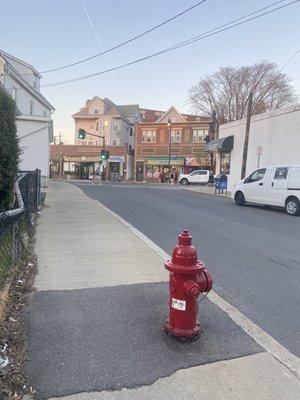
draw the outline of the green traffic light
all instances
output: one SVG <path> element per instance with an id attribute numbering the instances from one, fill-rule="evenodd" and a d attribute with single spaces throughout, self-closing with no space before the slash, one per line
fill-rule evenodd
<path id="1" fill-rule="evenodd" d="M 85 139 L 86 135 L 86 133 L 84 129 L 80 128 L 78 131 L 78 139 L 82 139 L 81 140 Z"/>

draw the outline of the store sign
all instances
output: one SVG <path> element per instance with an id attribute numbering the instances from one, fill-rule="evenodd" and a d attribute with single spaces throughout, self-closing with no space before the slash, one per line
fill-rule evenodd
<path id="1" fill-rule="evenodd" d="M 169 159 L 168 157 L 150 156 L 148 157 L 146 157 L 145 162 L 147 165 L 168 165 L 169 161 Z M 173 165 L 184 165 L 185 157 L 181 156 L 174 155 L 170 157 L 170 164 Z"/>
<path id="2" fill-rule="evenodd" d="M 124 162 L 125 158 L 124 156 L 110 156 L 108 160 L 109 162 L 113 162 L 122 163 Z"/>
<path id="3" fill-rule="evenodd" d="M 63 155 L 63 160 L 67 162 L 82 162 L 86 163 L 91 162 L 97 162 L 99 161 L 99 157 L 97 156 L 69 156 Z"/>

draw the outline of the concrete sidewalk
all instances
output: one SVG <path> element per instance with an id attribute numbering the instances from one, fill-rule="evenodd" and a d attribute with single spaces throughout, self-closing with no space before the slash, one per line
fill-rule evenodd
<path id="1" fill-rule="evenodd" d="M 297 378 L 258 345 L 222 311 L 208 300 L 201 304 L 202 333 L 200 339 L 191 343 L 179 343 L 164 334 L 163 326 L 168 310 L 168 273 L 164 270 L 162 259 L 127 226 L 116 219 L 99 203 L 89 198 L 78 188 L 68 183 L 50 181 L 47 192 L 46 205 L 38 222 L 36 248 L 39 270 L 36 280 L 36 291 L 31 296 L 31 302 L 25 311 L 27 339 L 30 358 L 26 366 L 27 372 L 41 399 L 64 397 L 71 400 L 98 399 L 192 399 L 196 398 L 217 399 L 295 399 L 299 397 L 300 386 Z"/>

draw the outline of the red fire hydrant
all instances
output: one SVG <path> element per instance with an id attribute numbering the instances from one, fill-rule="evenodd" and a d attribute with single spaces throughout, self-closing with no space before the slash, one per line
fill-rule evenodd
<path id="1" fill-rule="evenodd" d="M 165 262 L 165 268 L 170 271 L 169 289 L 170 293 L 170 308 L 169 317 L 166 322 L 165 326 L 165 330 L 172 335 L 177 337 L 190 338 L 198 335 L 200 331 L 200 325 L 197 319 L 198 305 L 198 298 L 200 293 L 209 292 L 212 288 L 213 279 L 205 266 L 197 257 L 197 252 L 195 248 L 192 244 L 192 238 L 187 230 L 184 230 L 179 236 L 179 241 L 173 250 L 172 259 Z"/>

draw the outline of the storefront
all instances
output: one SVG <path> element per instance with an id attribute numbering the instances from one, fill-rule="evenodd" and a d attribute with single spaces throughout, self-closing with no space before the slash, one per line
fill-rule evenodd
<path id="1" fill-rule="evenodd" d="M 161 173 L 167 173 L 169 170 L 169 156 L 149 156 L 145 158 L 144 162 L 145 166 L 144 171 L 144 176 L 146 180 L 158 180 Z M 184 165 L 185 161 L 185 156 L 177 156 L 175 155 L 170 157 L 170 170 L 179 173 L 183 172 Z M 137 161 L 137 166 L 141 167 L 140 163 L 139 166 Z"/>
<path id="2" fill-rule="evenodd" d="M 209 156 L 206 152 L 205 154 L 198 157 L 190 156 L 191 157 L 186 157 L 185 160 L 184 173 L 188 174 L 195 170 L 200 169 L 210 170 L 210 158 Z"/>
<path id="3" fill-rule="evenodd" d="M 231 156 L 231 152 L 233 148 L 234 142 L 234 137 L 233 135 L 225 137 L 218 139 L 213 140 L 207 144 L 205 149 L 208 153 L 213 154 L 216 161 L 216 174 L 224 173 L 229 174 L 230 172 Z"/>
<path id="4" fill-rule="evenodd" d="M 109 168 L 108 169 L 109 180 L 115 182 L 116 182 L 120 181 L 124 179 L 124 167 L 125 157 L 123 156 L 110 156 L 108 160 L 108 164 Z"/>

